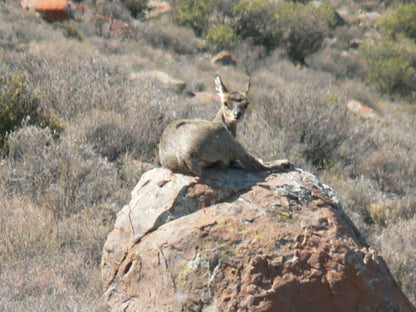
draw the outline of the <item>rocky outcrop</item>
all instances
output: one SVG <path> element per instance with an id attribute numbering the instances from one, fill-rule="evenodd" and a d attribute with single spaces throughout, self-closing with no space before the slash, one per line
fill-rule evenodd
<path id="1" fill-rule="evenodd" d="M 66 20 L 72 18 L 77 10 L 83 10 L 83 6 L 75 4 L 74 2 L 66 0 L 22 0 L 20 3 L 23 8 L 27 10 L 32 10 L 38 12 L 42 18 L 48 21 L 59 21 Z"/>
<path id="2" fill-rule="evenodd" d="M 145 173 L 133 191 L 131 202 L 119 212 L 113 231 L 109 235 L 104 247 L 102 262 L 102 276 L 105 286 L 104 298 L 111 311 L 416 311 L 398 287 L 384 261 L 372 248 L 368 247 L 341 207 L 333 190 L 319 182 L 316 177 L 302 170 L 292 170 L 281 173 L 249 173 L 238 170 L 209 171 L 207 177 L 201 178 L 175 174 L 166 169 L 157 168 Z"/>

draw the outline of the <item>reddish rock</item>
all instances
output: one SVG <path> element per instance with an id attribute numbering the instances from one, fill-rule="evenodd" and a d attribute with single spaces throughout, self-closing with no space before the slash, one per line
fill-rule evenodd
<path id="1" fill-rule="evenodd" d="M 223 51 L 213 57 L 212 61 L 214 64 L 225 65 L 236 65 L 237 61 L 235 57 L 230 52 L 226 51 Z"/>
<path id="2" fill-rule="evenodd" d="M 377 117 L 377 113 L 371 108 L 355 100 L 352 100 L 347 103 L 347 107 L 350 111 L 355 113 L 365 118 L 373 118 Z"/>
<path id="3" fill-rule="evenodd" d="M 201 178 L 175 174 L 166 169 L 158 168 L 145 173 L 133 192 L 131 202 L 119 212 L 113 231 L 109 235 L 104 247 L 102 263 L 102 275 L 105 285 L 104 298 L 111 311 L 416 311 L 397 285 L 383 259 L 372 248 L 368 247 L 341 207 L 333 190 L 319 182 L 315 176 L 300 170 L 293 170 L 281 173 L 247 173 L 239 170 L 211 171 L 207 178 Z"/>
<path id="4" fill-rule="evenodd" d="M 148 8 L 145 13 L 145 19 L 153 19 L 165 14 L 172 12 L 173 8 L 170 4 L 166 2 L 161 2 L 152 1 L 148 2 L 147 7 Z"/>
<path id="5" fill-rule="evenodd" d="M 120 20 L 97 14 L 92 10 L 85 6 L 66 0 L 22 0 L 21 5 L 24 9 L 31 10 L 38 12 L 42 18 L 50 22 L 61 21 L 71 19 L 80 20 L 84 20 L 94 24 L 97 34 L 106 37 L 130 37 L 135 35 L 136 29 L 132 24 L 126 23 Z"/>
<path id="6" fill-rule="evenodd" d="M 30 10 L 34 10 L 40 14 L 42 18 L 48 21 L 60 21 L 69 19 L 73 17 L 76 11 L 82 11 L 86 9 L 82 6 L 76 4 L 71 1 L 65 0 L 21 0 L 21 6 L 25 9 Z"/>

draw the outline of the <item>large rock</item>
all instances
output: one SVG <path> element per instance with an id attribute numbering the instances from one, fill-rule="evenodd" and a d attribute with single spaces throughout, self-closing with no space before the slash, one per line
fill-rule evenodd
<path id="1" fill-rule="evenodd" d="M 82 12 L 86 9 L 84 6 L 77 4 L 69 0 L 21 0 L 21 5 L 24 9 L 28 10 L 32 10 L 38 12 L 41 16 L 44 19 L 51 22 L 56 21 L 61 21 L 69 19 L 74 17 L 76 12 Z"/>
<path id="2" fill-rule="evenodd" d="M 371 108 L 363 104 L 358 101 L 354 100 L 350 100 L 347 104 L 347 108 L 352 112 L 364 118 L 368 118 L 372 119 L 377 117 L 377 113 Z"/>
<path id="3" fill-rule="evenodd" d="M 319 182 L 315 176 L 300 170 L 293 170 L 282 173 L 248 173 L 238 170 L 210 171 L 207 178 L 190 177 L 158 168 L 145 173 L 132 193 L 132 201 L 119 212 L 113 231 L 109 235 L 104 247 L 102 263 L 102 277 L 105 284 L 104 298 L 111 311 L 416 311 L 397 285 L 384 261 L 372 248 L 368 247 L 352 223 L 344 213 L 333 190 Z"/>

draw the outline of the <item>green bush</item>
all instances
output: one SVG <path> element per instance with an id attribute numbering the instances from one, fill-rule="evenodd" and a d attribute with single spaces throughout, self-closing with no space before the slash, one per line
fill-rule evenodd
<path id="1" fill-rule="evenodd" d="M 277 24 L 283 38 L 283 42 L 288 54 L 292 61 L 304 64 L 305 58 L 319 49 L 325 37 L 329 35 L 331 28 L 335 27 L 337 23 L 336 17 L 334 12 L 331 8 L 323 6 L 317 7 L 290 2 L 282 4 L 277 7 Z"/>
<path id="2" fill-rule="evenodd" d="M 416 89 L 415 79 L 416 67 L 416 45 L 410 41 L 404 40 L 400 42 L 385 39 L 376 41 L 370 40 L 366 41 L 360 48 L 360 52 L 367 65 L 367 81 L 372 84 L 375 84 L 379 90 L 390 95 L 397 94 L 404 96 L 411 95 Z"/>
<path id="3" fill-rule="evenodd" d="M 78 30 L 74 23 L 70 22 L 57 22 L 53 24 L 54 28 L 58 28 L 62 30 L 65 38 L 70 38 L 75 39 L 80 41 L 84 39 L 84 35 Z"/>
<path id="4" fill-rule="evenodd" d="M 316 51 L 320 47 L 323 40 L 329 34 L 331 29 L 337 26 L 337 19 L 334 10 L 327 6 L 316 6 L 290 2 L 281 4 L 277 4 L 270 0 L 245 0 L 218 2 L 212 0 L 196 1 L 174 0 L 175 21 L 182 25 L 191 26 L 198 35 L 206 38 L 209 44 L 214 50 L 218 50 L 230 47 L 238 38 L 249 39 L 254 45 L 263 45 L 268 51 L 283 44 L 291 58 L 294 62 L 305 63 L 305 57 Z"/>
<path id="5" fill-rule="evenodd" d="M 0 78 L 0 149 L 4 147 L 7 138 L 10 133 L 16 130 L 24 124 L 23 123 L 37 125 L 43 128 L 50 127 L 55 133 L 59 133 L 63 129 L 63 125 L 56 119 L 52 117 L 42 109 L 40 103 L 42 99 L 38 96 L 33 94 L 28 90 L 21 76 L 15 76 L 10 80 L 4 76 Z"/>
<path id="6" fill-rule="evenodd" d="M 225 49 L 228 49 L 234 44 L 238 41 L 238 37 L 235 33 L 233 27 L 226 25 L 216 25 L 218 26 L 213 26 L 209 29 L 206 37 L 210 46 L 212 50 L 217 51 Z"/>
<path id="7" fill-rule="evenodd" d="M 171 22 L 164 23 L 157 20 L 151 21 L 140 26 L 144 27 L 137 30 L 145 40 L 154 47 L 161 48 L 168 50 L 172 50 L 177 53 L 182 54 L 191 54 L 196 52 L 199 47 L 199 42 L 196 37 L 194 32 L 189 28 L 183 26 L 179 26 Z"/>
<path id="8" fill-rule="evenodd" d="M 393 38 L 397 38 L 399 36 L 406 36 L 412 39 L 416 40 L 416 3 L 410 3 L 399 6 L 392 14 L 387 14 L 387 13 L 382 16 L 377 24 L 378 28 L 383 32 Z"/>
<path id="9" fill-rule="evenodd" d="M 237 21 L 235 25 L 237 34 L 243 38 L 252 38 L 253 43 L 265 45 L 268 48 L 276 47 L 279 43 L 279 34 L 276 25 L 276 7 L 270 0 L 256 0 L 252 1 L 248 0 L 242 0 L 233 8 L 233 13 Z"/>
<path id="10" fill-rule="evenodd" d="M 105 0 L 95 0 L 95 6 L 97 13 L 101 14 L 107 17 L 112 18 L 118 19 L 123 21 L 127 21 L 131 19 L 131 15 L 137 16 L 137 11 L 141 11 L 143 9 L 141 6 L 140 0 L 136 1 L 132 0 L 121 1 Z"/>
<path id="11" fill-rule="evenodd" d="M 198 35 L 202 35 L 207 32 L 208 26 L 208 20 L 213 10 L 214 0 L 205 0 L 201 1 L 195 0 L 173 0 L 174 15 L 175 19 L 180 25 L 190 26 Z"/>

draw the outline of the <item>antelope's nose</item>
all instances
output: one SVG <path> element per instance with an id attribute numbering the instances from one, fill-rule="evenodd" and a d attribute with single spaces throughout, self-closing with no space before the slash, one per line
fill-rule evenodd
<path id="1" fill-rule="evenodd" d="M 235 112 L 234 115 L 235 119 L 238 120 L 242 117 L 242 113 L 239 111 L 237 112 Z"/>

